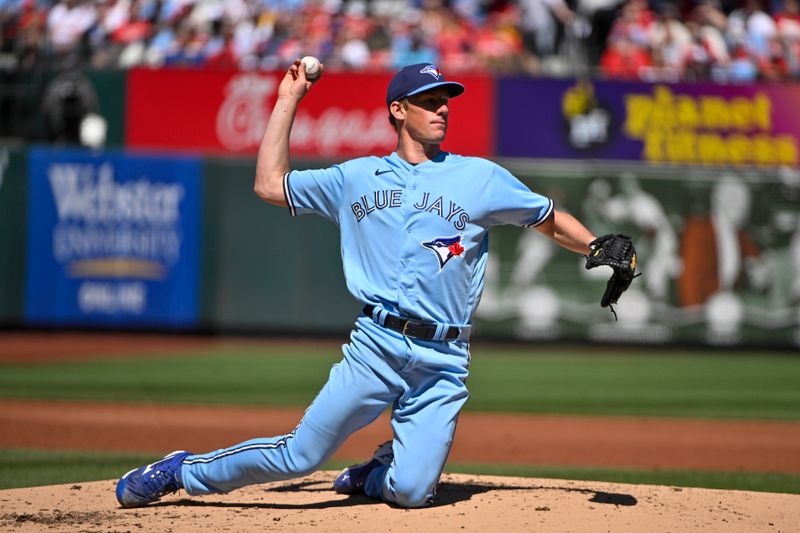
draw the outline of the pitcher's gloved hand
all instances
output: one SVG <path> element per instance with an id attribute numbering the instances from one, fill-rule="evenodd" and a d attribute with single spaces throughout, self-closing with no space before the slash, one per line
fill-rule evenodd
<path id="1" fill-rule="evenodd" d="M 613 273 L 607 284 L 606 289 L 601 300 L 601 307 L 609 307 L 617 320 L 617 316 L 612 305 L 616 303 L 621 295 L 628 289 L 634 277 L 638 277 L 635 272 L 637 261 L 635 248 L 629 236 L 619 234 L 608 234 L 596 239 L 589 244 L 590 252 L 586 259 L 586 270 L 603 265 L 608 265 L 613 269 Z"/>

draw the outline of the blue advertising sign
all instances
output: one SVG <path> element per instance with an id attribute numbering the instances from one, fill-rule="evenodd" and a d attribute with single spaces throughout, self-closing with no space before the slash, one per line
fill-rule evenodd
<path id="1" fill-rule="evenodd" d="M 199 249 L 201 192 L 201 164 L 198 158 L 143 156 L 111 152 L 98 153 L 70 149 L 56 150 L 40 148 L 29 151 L 29 220 L 25 320 L 30 325 L 51 325 L 135 327 L 187 327 L 196 324 L 198 313 Z"/>

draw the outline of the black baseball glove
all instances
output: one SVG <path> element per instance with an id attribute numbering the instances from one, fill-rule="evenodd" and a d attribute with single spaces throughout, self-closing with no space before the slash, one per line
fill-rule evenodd
<path id="1" fill-rule="evenodd" d="M 609 307 L 614 315 L 616 321 L 617 317 L 612 305 L 617 303 L 618 299 L 629 287 L 633 279 L 638 276 L 635 272 L 637 261 L 635 249 L 630 237 L 620 234 L 608 234 L 594 240 L 588 245 L 591 251 L 587 258 L 585 266 L 587 270 L 603 265 L 608 265 L 613 269 L 613 273 L 607 284 L 606 289 L 601 300 L 601 307 Z"/>

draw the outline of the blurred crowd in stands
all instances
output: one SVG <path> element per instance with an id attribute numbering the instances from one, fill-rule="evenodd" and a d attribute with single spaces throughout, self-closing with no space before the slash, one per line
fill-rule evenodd
<path id="1" fill-rule="evenodd" d="M 748 81 L 759 79 L 776 80 L 800 77 L 800 10 L 795 0 L 453 0 L 0 0 L 0 68 L 30 69 L 39 64 L 65 62 L 98 68 L 128 68 L 136 66 L 176 66 L 206 68 L 279 69 L 307 53 L 319 57 L 329 70 L 390 70 L 409 63 L 434 62 L 448 74 L 465 71 L 559 75 L 593 74 L 613 79 Z"/>

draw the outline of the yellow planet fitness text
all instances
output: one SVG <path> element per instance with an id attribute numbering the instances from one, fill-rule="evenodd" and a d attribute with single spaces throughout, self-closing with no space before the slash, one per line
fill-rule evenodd
<path id="1" fill-rule="evenodd" d="M 785 134 L 774 135 L 772 131 L 772 102 L 764 93 L 758 92 L 751 98 L 741 96 L 728 99 L 717 96 L 694 96 L 675 94 L 666 86 L 656 86 L 651 94 L 629 94 L 625 96 L 626 114 L 624 128 L 626 135 L 644 142 L 642 157 L 648 161 L 662 163 L 742 166 L 747 165 L 769 166 L 782 165 L 796 166 L 798 162 L 797 140 L 791 135 Z"/>

